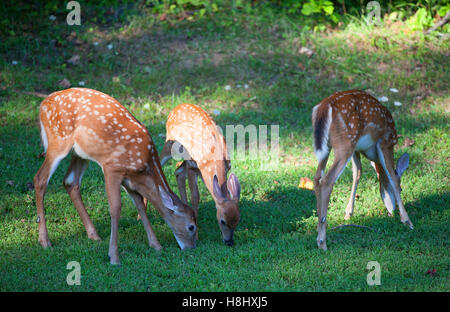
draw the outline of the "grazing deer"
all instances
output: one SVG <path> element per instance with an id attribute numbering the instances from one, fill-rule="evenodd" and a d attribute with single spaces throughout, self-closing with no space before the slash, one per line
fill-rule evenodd
<path id="1" fill-rule="evenodd" d="M 345 213 L 345 220 L 353 214 L 354 201 L 357 187 L 361 174 L 361 168 L 360 153 L 371 161 L 375 168 L 379 179 L 380 195 L 390 215 L 398 203 L 401 221 L 412 229 L 413 227 L 401 199 L 400 177 L 407 168 L 409 163 L 409 156 L 406 152 L 398 160 L 395 169 L 393 148 L 397 141 L 397 134 L 392 116 L 386 107 L 382 105 L 372 96 L 362 91 L 356 90 L 337 92 L 325 99 L 313 108 L 312 117 L 314 136 L 314 151 L 319 162 L 314 181 L 315 192 L 317 201 L 318 231 L 317 243 L 319 248 L 327 250 L 326 241 L 327 211 L 333 186 L 345 168 L 348 161 L 352 158 L 353 172 L 353 184 L 350 198 Z M 334 162 L 325 176 L 324 172 L 330 151 L 330 147 L 334 149 Z"/>
<path id="2" fill-rule="evenodd" d="M 157 250 L 162 249 L 145 214 L 144 198 L 148 199 L 156 208 L 172 230 L 181 249 L 195 247 L 197 231 L 196 216 L 193 209 L 182 203 L 170 188 L 163 173 L 155 146 L 146 128 L 140 123 L 115 99 L 103 93 L 91 89 L 81 88 L 72 88 L 53 93 L 42 102 L 40 108 L 40 123 L 41 137 L 46 153 L 44 162 L 34 178 L 39 228 L 39 242 L 44 247 L 51 246 L 46 225 L 44 203 L 44 195 L 50 178 L 63 158 L 73 149 L 71 162 L 63 182 L 81 218 L 90 239 L 96 240 L 100 239 L 81 199 L 80 188 L 81 180 L 90 160 L 95 161 L 103 170 L 111 217 L 111 236 L 109 248 L 110 264 L 120 264 L 117 244 L 119 219 L 121 210 L 121 200 L 120 189 L 122 185 L 133 201 L 138 210 L 148 237 L 149 245 Z"/>
<path id="3" fill-rule="evenodd" d="M 196 105 L 182 104 L 172 110 L 168 117 L 166 125 L 166 142 L 160 155 L 162 166 L 173 156 L 172 150 L 177 154 L 182 148 L 185 161 L 176 169 L 175 173 L 182 201 L 187 205 L 186 184 L 187 177 L 191 194 L 191 204 L 197 213 L 199 204 L 198 177 L 200 176 L 214 199 L 217 211 L 216 215 L 224 243 L 230 246 L 234 244 L 234 231 L 238 224 L 240 217 L 238 206 L 240 195 L 240 184 L 235 174 L 231 173 L 227 181 L 227 174 L 231 167 L 225 140 L 212 118 L 202 109 Z"/>

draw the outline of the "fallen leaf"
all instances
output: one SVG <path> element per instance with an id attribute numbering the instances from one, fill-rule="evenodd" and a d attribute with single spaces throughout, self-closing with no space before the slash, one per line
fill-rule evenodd
<path id="1" fill-rule="evenodd" d="M 75 65 L 79 64 L 80 58 L 80 56 L 76 54 L 74 55 L 66 61 L 68 62 L 66 63 L 69 63 L 73 65 Z"/>
<path id="2" fill-rule="evenodd" d="M 70 41 L 74 40 L 77 36 L 77 33 L 74 31 L 72 31 L 68 37 L 67 39 Z"/>
<path id="3" fill-rule="evenodd" d="M 409 147 L 415 144 L 415 141 L 414 140 L 409 138 L 410 137 L 405 137 L 405 138 L 404 142 L 403 147 Z"/>
<path id="4" fill-rule="evenodd" d="M 305 68 L 303 64 L 302 63 L 298 63 L 297 66 L 299 68 L 302 70 L 305 70 Z"/>
<path id="5" fill-rule="evenodd" d="M 159 21 L 165 21 L 167 17 L 167 15 L 168 14 L 165 13 L 161 14 L 161 15 L 159 19 L 161 20 Z"/>
<path id="6" fill-rule="evenodd" d="M 309 57 L 311 57 L 312 56 L 314 52 L 310 49 L 306 47 L 301 47 L 298 52 L 301 54 L 305 54 Z"/>
<path id="7" fill-rule="evenodd" d="M 314 184 L 312 180 L 306 177 L 302 177 L 298 186 L 300 188 L 304 189 L 313 190 L 314 188 Z"/>
<path id="8" fill-rule="evenodd" d="M 65 78 L 64 79 L 58 82 L 57 85 L 60 87 L 65 88 L 69 88 L 71 85 L 70 81 Z"/>
<path id="9" fill-rule="evenodd" d="M 273 181 L 275 184 L 279 184 L 279 182 L 275 180 Z"/>

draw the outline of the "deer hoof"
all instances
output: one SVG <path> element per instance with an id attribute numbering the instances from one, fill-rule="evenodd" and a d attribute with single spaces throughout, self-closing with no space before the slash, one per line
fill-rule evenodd
<path id="1" fill-rule="evenodd" d="M 115 265 L 119 266 L 120 264 L 119 258 L 117 257 L 110 257 L 110 263 L 111 265 Z"/>
<path id="2" fill-rule="evenodd" d="M 43 248 L 47 248 L 52 246 L 49 240 L 48 241 L 48 237 L 47 239 L 39 239 L 39 242 Z"/>
<path id="3" fill-rule="evenodd" d="M 323 250 L 326 251 L 327 249 L 326 242 L 324 240 L 320 239 L 317 243 L 318 243 L 318 248 Z"/>
<path id="4" fill-rule="evenodd" d="M 414 229 L 412 222 L 409 220 L 407 220 L 403 222 L 404 224 L 408 226 L 411 230 Z"/>

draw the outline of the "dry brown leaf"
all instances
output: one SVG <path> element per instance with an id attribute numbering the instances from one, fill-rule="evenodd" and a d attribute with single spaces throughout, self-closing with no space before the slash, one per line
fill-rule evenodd
<path id="1" fill-rule="evenodd" d="M 403 147 L 409 147 L 413 145 L 414 145 L 415 141 L 412 139 L 408 137 L 405 137 L 405 138 L 404 142 Z"/>
<path id="2" fill-rule="evenodd" d="M 70 81 L 68 79 L 64 78 L 64 79 L 58 82 L 57 85 L 60 87 L 65 88 L 69 88 L 71 85 Z"/>
<path id="3" fill-rule="evenodd" d="M 66 63 L 69 63 L 73 65 L 75 65 L 79 64 L 80 58 L 80 56 L 76 54 L 74 55 L 66 61 L 68 62 Z"/>
<path id="4" fill-rule="evenodd" d="M 298 186 L 300 188 L 304 189 L 313 190 L 314 188 L 314 184 L 312 180 L 306 177 L 302 177 Z"/>

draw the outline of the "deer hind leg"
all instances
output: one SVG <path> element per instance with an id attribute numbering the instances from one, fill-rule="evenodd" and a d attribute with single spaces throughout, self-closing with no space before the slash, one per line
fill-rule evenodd
<path id="1" fill-rule="evenodd" d="M 318 206 L 318 231 L 317 242 L 319 249 L 327 250 L 326 239 L 327 213 L 330 197 L 333 187 L 335 183 L 342 173 L 352 154 L 351 152 L 347 152 L 354 150 L 350 147 L 348 148 L 335 149 L 335 158 L 333 163 L 326 175 L 320 179 L 320 188 L 317 193 L 319 197 Z"/>
<path id="2" fill-rule="evenodd" d="M 82 221 L 87 233 L 89 239 L 100 241 L 101 239 L 98 234 L 88 214 L 82 199 L 80 191 L 80 186 L 83 175 L 88 166 L 89 161 L 81 158 L 75 154 L 73 154 L 68 170 L 64 178 L 63 182 L 64 186 L 70 197 Z"/>
<path id="3" fill-rule="evenodd" d="M 413 225 L 409 218 L 405 208 L 401 199 L 399 185 L 392 179 L 395 175 L 394 161 L 393 152 L 393 148 L 388 146 L 383 145 L 381 141 L 376 144 L 378 157 L 383 173 L 387 179 L 387 183 L 380 179 L 380 183 L 385 183 L 384 188 L 385 190 L 391 188 L 394 194 L 394 198 L 398 205 L 401 219 L 401 222 L 407 225 L 413 230 Z M 381 179 L 381 172 L 380 177 Z"/>
<path id="4" fill-rule="evenodd" d="M 185 160 L 175 171 L 176 178 L 182 202 L 187 205 L 187 199 L 186 186 L 187 170 L 187 166 Z"/>
<path id="5" fill-rule="evenodd" d="M 317 217 L 318 215 L 319 221 L 321 218 L 321 194 L 320 196 L 321 190 L 320 192 L 321 186 L 321 181 L 324 175 L 328 159 L 328 158 L 329 153 L 325 158 L 320 161 L 314 178 L 314 189 L 316 197 Z M 318 229 L 319 230 L 319 222 L 317 230 Z"/>
<path id="6" fill-rule="evenodd" d="M 48 236 L 48 231 L 46 225 L 44 202 L 45 193 L 50 179 L 62 159 L 67 155 L 68 151 L 59 153 L 53 152 L 51 150 L 47 150 L 45 159 L 42 165 L 36 174 L 34 178 L 35 193 L 36 197 L 37 215 L 38 215 L 37 219 L 39 235 L 39 241 L 41 245 L 45 248 L 51 246 Z"/>
<path id="7" fill-rule="evenodd" d="M 144 198 L 138 193 L 128 188 L 124 185 L 125 188 L 130 197 L 134 203 L 138 211 L 146 232 L 149 244 L 149 246 L 157 250 L 161 250 L 161 246 L 157 239 L 146 214 L 146 207 L 144 204 Z"/>
<path id="8" fill-rule="evenodd" d="M 356 191 L 361 175 L 362 169 L 360 157 L 360 153 L 358 152 L 354 152 L 352 159 L 352 160 L 353 181 L 351 195 L 345 211 L 345 215 L 344 219 L 347 220 L 353 215 L 354 207 L 354 203 L 356 195 Z"/>

